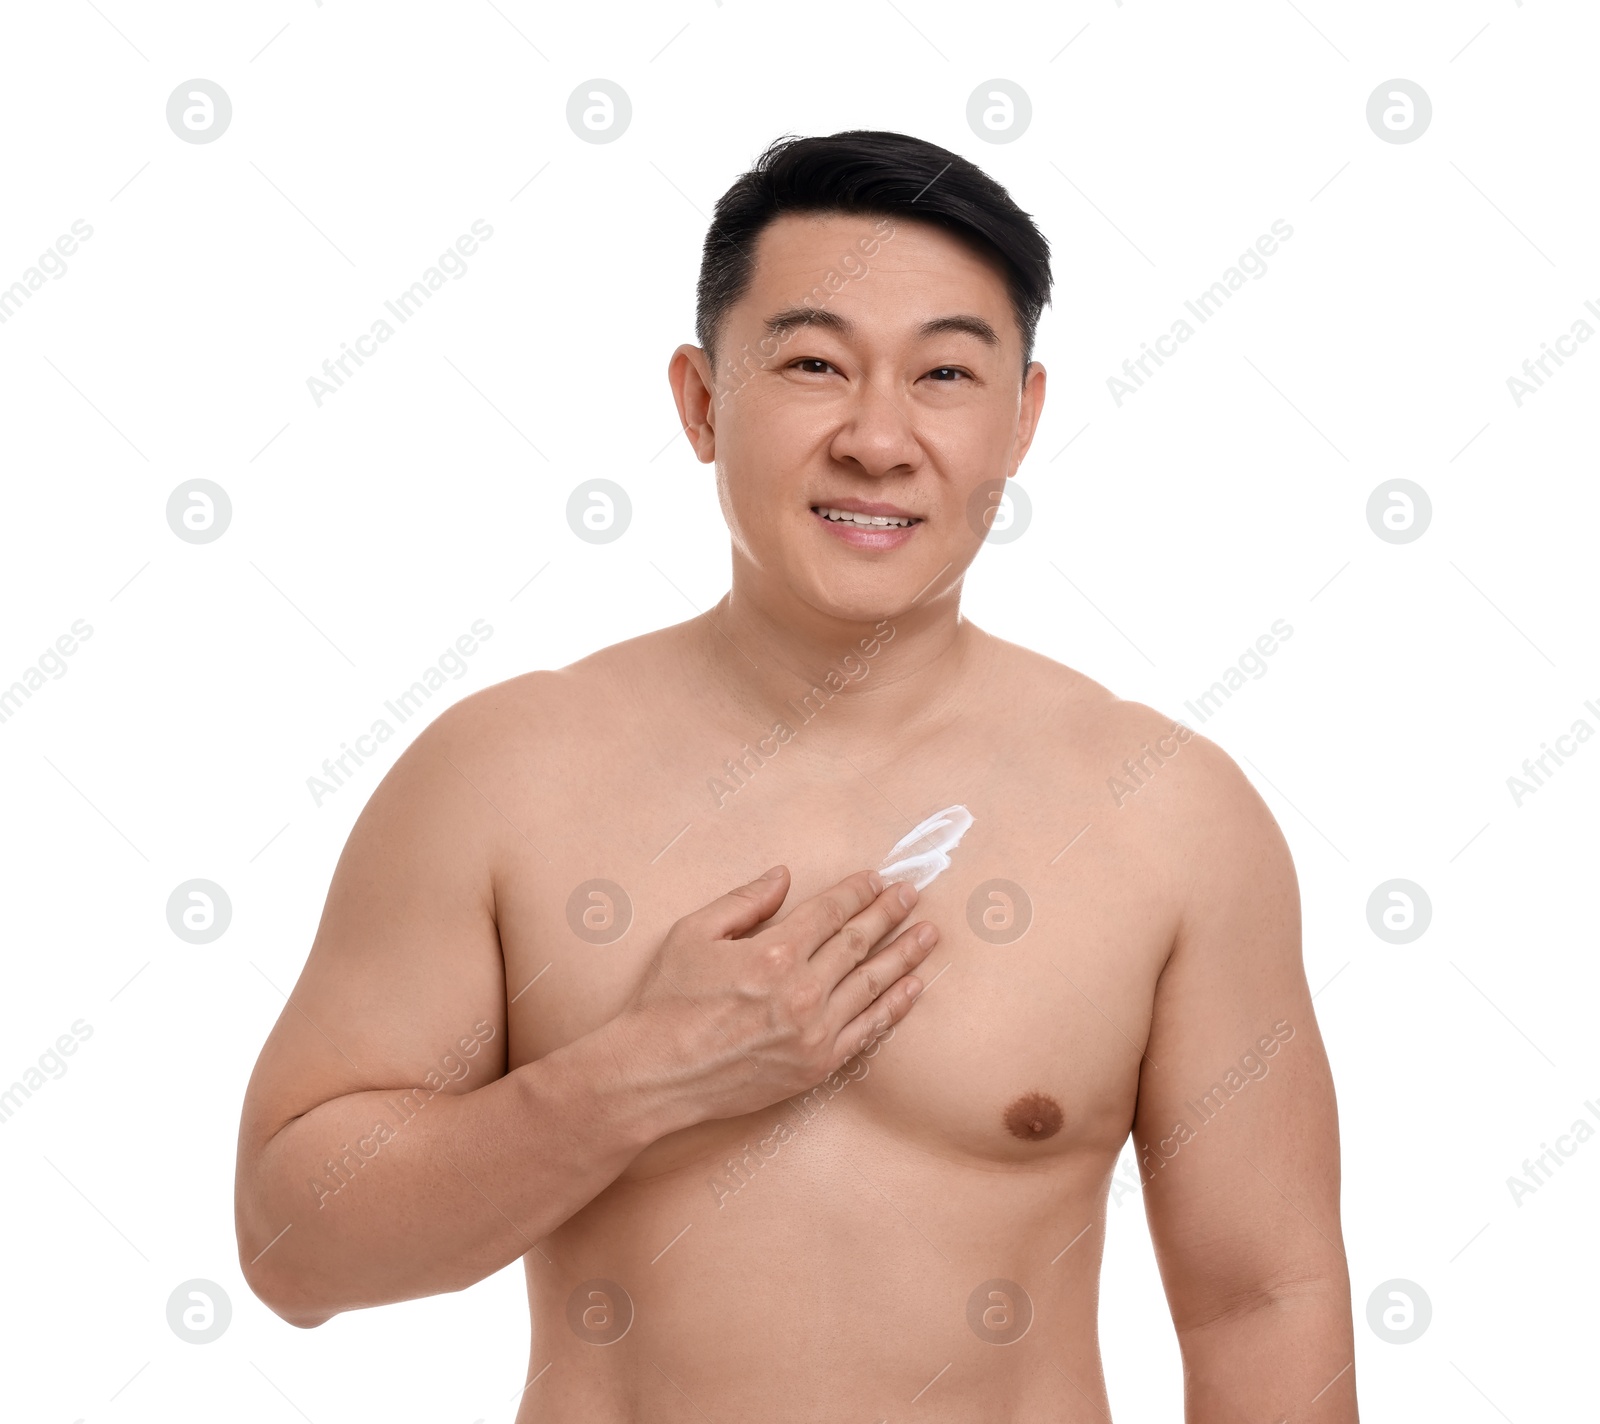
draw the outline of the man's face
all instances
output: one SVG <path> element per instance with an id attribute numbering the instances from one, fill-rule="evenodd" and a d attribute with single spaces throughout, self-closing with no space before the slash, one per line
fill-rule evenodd
<path id="1" fill-rule="evenodd" d="M 722 508 L 739 555 L 761 579 L 834 616 L 869 621 L 923 605 L 952 586 L 976 554 L 1005 483 L 1027 451 L 1044 397 L 1044 369 L 1034 363 L 1023 380 L 1021 339 L 1001 268 L 937 226 L 898 219 L 833 214 L 787 216 L 773 221 L 758 237 L 753 282 L 720 326 L 714 374 L 697 346 L 679 347 L 669 372 L 681 413 L 702 461 L 715 461 Z M 910 527 L 841 523 L 821 510 L 911 518 Z"/>

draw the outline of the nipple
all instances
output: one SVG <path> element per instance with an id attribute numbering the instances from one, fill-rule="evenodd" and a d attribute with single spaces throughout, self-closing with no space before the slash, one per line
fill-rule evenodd
<path id="1" fill-rule="evenodd" d="M 1019 1097 L 1008 1107 L 1004 1115 L 1004 1125 L 1013 1136 L 1026 1141 L 1040 1141 L 1055 1135 L 1061 1128 L 1064 1118 L 1063 1111 L 1053 1098 L 1038 1092 L 1030 1092 Z"/>
<path id="2" fill-rule="evenodd" d="M 893 846 L 877 870 L 884 885 L 909 881 L 919 891 L 951 865 L 950 854 L 974 822 L 974 818 L 963 804 L 946 807 L 924 820 Z"/>

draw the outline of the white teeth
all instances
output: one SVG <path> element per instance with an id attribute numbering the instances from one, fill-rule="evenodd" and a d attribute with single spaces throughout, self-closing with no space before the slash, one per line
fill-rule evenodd
<path id="1" fill-rule="evenodd" d="M 914 522 L 911 518 L 903 518 L 867 515 L 826 507 L 818 507 L 818 513 L 835 522 L 847 522 L 870 527 L 906 527 Z"/>

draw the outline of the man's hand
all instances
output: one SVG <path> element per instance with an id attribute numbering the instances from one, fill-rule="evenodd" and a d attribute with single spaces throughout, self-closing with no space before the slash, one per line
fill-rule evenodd
<path id="1" fill-rule="evenodd" d="M 862 870 L 796 907 L 786 917 L 744 938 L 781 907 L 789 882 L 786 868 L 776 867 L 776 873 L 737 888 L 672 925 L 622 1016 L 629 1028 L 618 1037 L 669 1070 L 686 1122 L 731 1117 L 754 1111 L 811 1088 L 909 1012 L 922 983 L 908 972 L 923 961 L 939 938 L 935 926 L 924 923 L 899 936 L 879 953 L 873 953 L 885 936 L 905 919 L 918 898 L 915 888 L 901 883 L 884 889 L 876 872 Z"/>

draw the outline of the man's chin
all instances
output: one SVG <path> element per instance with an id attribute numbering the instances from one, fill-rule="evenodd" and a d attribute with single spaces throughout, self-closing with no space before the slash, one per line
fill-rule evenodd
<path id="1" fill-rule="evenodd" d="M 819 614 L 844 624 L 871 626 L 883 620 L 902 616 L 914 606 L 920 587 L 907 587 L 907 581 L 898 575 L 847 578 L 835 576 L 825 569 L 819 569 L 795 591 L 796 595 Z"/>

